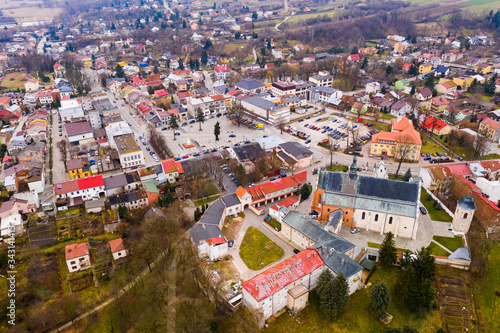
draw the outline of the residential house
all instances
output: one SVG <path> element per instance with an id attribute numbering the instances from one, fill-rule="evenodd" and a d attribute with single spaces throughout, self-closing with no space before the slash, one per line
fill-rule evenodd
<path id="1" fill-rule="evenodd" d="M 466 76 L 463 76 L 459 77 L 455 77 L 453 78 L 453 82 L 457 85 L 457 89 L 465 89 L 469 88 L 472 84 L 474 80 L 474 78 L 469 76 L 465 77 Z"/>
<path id="2" fill-rule="evenodd" d="M 143 182 L 143 187 L 146 193 L 148 200 L 148 204 L 151 206 L 157 205 L 160 193 L 154 181 L 150 181 L 146 182 Z"/>
<path id="3" fill-rule="evenodd" d="M 297 142 L 292 141 L 279 144 L 277 151 L 277 155 L 280 160 L 289 168 L 295 171 L 313 165 L 313 152 L 304 146 Z"/>
<path id="4" fill-rule="evenodd" d="M 92 263 L 87 245 L 87 243 L 79 243 L 67 245 L 65 248 L 65 257 L 69 273 L 72 273 L 90 268 L 92 267 Z"/>
<path id="5" fill-rule="evenodd" d="M 71 179 L 75 179 L 89 177 L 91 176 L 90 169 L 88 166 L 84 166 L 82 160 L 78 158 L 74 159 L 72 159 L 67 162 L 67 169 Z"/>
<path id="6" fill-rule="evenodd" d="M 484 75 L 490 73 L 492 66 L 488 64 L 482 63 L 475 65 L 475 72 Z"/>
<path id="7" fill-rule="evenodd" d="M 449 103 L 445 96 L 439 96 L 433 98 L 428 101 L 426 106 L 428 111 L 430 111 L 435 114 L 441 114 L 448 105 Z"/>
<path id="8" fill-rule="evenodd" d="M 127 250 L 125 249 L 124 242 L 122 238 L 118 238 L 113 240 L 112 240 L 108 243 L 114 260 L 116 261 L 121 259 L 127 256 Z"/>
<path id="9" fill-rule="evenodd" d="M 213 95 L 205 97 L 197 98 L 193 98 L 187 101 L 187 109 L 190 115 L 194 117 L 197 113 L 200 108 L 206 116 L 213 115 L 224 112 L 226 110 L 224 97 L 220 95 Z"/>
<path id="10" fill-rule="evenodd" d="M 445 77 L 449 75 L 450 71 L 449 67 L 443 66 L 439 65 L 441 66 L 437 66 L 434 73 L 435 77 Z"/>
<path id="11" fill-rule="evenodd" d="M 450 134 L 452 130 L 453 130 L 451 126 L 448 125 L 442 121 L 437 118 L 433 117 L 427 117 L 422 124 L 422 125 L 426 130 L 433 133 L 438 136 Z"/>
<path id="12" fill-rule="evenodd" d="M 485 117 L 479 124 L 479 133 L 483 134 L 485 136 L 490 140 L 491 140 L 496 143 L 500 143 L 500 122 L 499 122 L 487 117 Z"/>
<path id="13" fill-rule="evenodd" d="M 116 211 L 121 206 L 125 206 L 127 209 L 132 210 L 148 206 L 148 199 L 145 190 L 135 190 L 129 192 L 109 197 L 109 203 L 111 209 Z"/>
<path id="14" fill-rule="evenodd" d="M 34 78 L 30 78 L 24 85 L 26 92 L 31 93 L 35 93 L 39 90 L 40 86 L 39 82 L 38 80 Z"/>
<path id="15" fill-rule="evenodd" d="M 271 54 L 272 54 L 274 58 L 279 59 L 283 59 L 283 52 L 282 50 L 277 48 L 273 48 L 271 52 Z"/>
<path id="16" fill-rule="evenodd" d="M 412 123 L 407 119 L 409 118 L 399 116 L 398 118 L 392 120 L 392 128 L 390 132 L 383 131 L 373 135 L 371 138 L 371 143 L 370 154 L 378 156 L 386 156 L 400 158 L 402 153 L 405 153 L 406 160 L 414 161 L 418 161 L 422 144 L 419 132 L 414 129 Z"/>
<path id="17" fill-rule="evenodd" d="M 85 201 L 99 198 L 105 194 L 104 183 L 102 175 L 97 175 L 95 176 L 87 177 L 54 184 L 54 192 L 57 199 L 62 199 L 61 201 L 68 201 L 66 199 L 73 199 L 78 198 L 80 199 L 75 201 L 82 203 Z"/>
<path id="18" fill-rule="evenodd" d="M 415 95 L 416 99 L 417 99 L 420 101 L 426 101 L 432 98 L 432 92 L 429 88 L 425 87 L 418 90 L 417 91 Z"/>
<path id="19" fill-rule="evenodd" d="M 333 78 L 332 76 L 325 73 L 319 73 L 322 74 L 327 74 L 325 75 L 319 75 L 311 76 L 309 77 L 309 81 L 317 86 L 326 87 L 332 87 L 333 82 Z"/>
<path id="20" fill-rule="evenodd" d="M 110 142 L 110 146 L 118 151 L 119 157 L 120 162 L 122 169 L 131 168 L 133 167 L 136 168 L 143 164 L 145 160 L 142 149 L 138 146 L 133 134 L 129 134 L 115 135 Z"/>
<path id="21" fill-rule="evenodd" d="M 368 108 L 368 105 L 359 102 L 355 102 L 357 103 L 354 103 L 351 109 L 351 112 L 355 114 L 360 115 L 367 112 Z"/>
<path id="22" fill-rule="evenodd" d="M 172 183 L 176 183 L 179 179 L 180 175 L 182 175 L 184 171 L 183 170 L 182 165 L 179 161 L 174 161 L 174 159 L 168 159 L 162 161 L 162 165 L 165 176 L 168 182 Z"/>
<path id="23" fill-rule="evenodd" d="M 437 92 L 441 94 L 446 95 L 450 93 L 453 93 L 457 91 L 457 85 L 452 81 L 445 81 L 447 82 L 442 82 L 435 85 L 435 88 Z"/>
<path id="24" fill-rule="evenodd" d="M 56 62 L 53 66 L 54 72 L 54 76 L 57 78 L 64 78 L 66 74 L 66 70 L 64 66 L 59 63 L 61 62 Z"/>
<path id="25" fill-rule="evenodd" d="M 11 155 L 13 157 L 20 163 L 25 162 L 44 162 L 45 148 L 45 143 L 40 141 L 41 142 L 34 142 L 27 145 L 20 149 L 13 151 Z"/>
<path id="26" fill-rule="evenodd" d="M 432 71 L 432 64 L 428 63 L 422 63 L 424 64 L 420 64 L 419 69 L 419 73 L 427 73 L 431 71 Z"/>
<path id="27" fill-rule="evenodd" d="M 408 104 L 402 101 L 398 101 L 390 106 L 390 113 L 391 115 L 396 117 L 401 115 L 403 116 L 410 113 L 411 111 L 411 106 Z"/>

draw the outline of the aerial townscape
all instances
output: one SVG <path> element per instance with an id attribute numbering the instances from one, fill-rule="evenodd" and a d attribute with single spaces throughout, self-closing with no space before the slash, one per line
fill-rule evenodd
<path id="1" fill-rule="evenodd" d="M 250 332 L 463 333 L 500 332 L 500 1 L 488 0 L 451 1 L 208 0 L 9 0 L 0 2 L 0 324 L 0 332 Z"/>

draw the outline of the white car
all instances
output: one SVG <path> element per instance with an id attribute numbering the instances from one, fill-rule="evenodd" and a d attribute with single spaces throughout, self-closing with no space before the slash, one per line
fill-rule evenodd
<path id="1" fill-rule="evenodd" d="M 351 228 L 351 233 L 354 234 L 361 232 L 360 231 L 360 229 L 358 228 L 353 228 L 352 230 Z"/>

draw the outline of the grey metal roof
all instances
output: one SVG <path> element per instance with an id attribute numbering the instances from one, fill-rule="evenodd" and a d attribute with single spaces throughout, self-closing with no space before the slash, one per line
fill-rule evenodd
<path id="1" fill-rule="evenodd" d="M 449 256 L 448 258 L 451 259 L 455 259 L 471 261 L 471 258 L 469 249 L 465 247 L 463 247 L 458 249 L 450 255 Z"/>
<path id="2" fill-rule="evenodd" d="M 345 253 L 356 246 L 340 236 L 327 231 L 315 221 L 307 217 L 303 216 L 298 211 L 290 211 L 283 219 L 283 223 L 298 231 L 318 244 L 329 244 L 329 247 L 341 252 Z"/>
<path id="3" fill-rule="evenodd" d="M 221 199 L 226 207 L 231 207 L 237 205 L 241 204 L 240 203 L 239 197 L 235 194 L 233 193 L 234 194 L 229 194 L 227 195 L 222 197 Z"/>
<path id="4" fill-rule="evenodd" d="M 298 163 L 294 160 L 284 152 L 283 151 L 279 151 L 277 154 L 280 158 L 284 160 L 286 164 L 291 165 L 295 165 L 293 164 Z"/>
<path id="5" fill-rule="evenodd" d="M 258 143 L 254 142 L 252 143 L 246 144 L 241 146 L 233 147 L 233 149 L 239 160 L 242 161 L 248 160 L 253 161 L 262 156 L 265 152 Z"/>
<path id="6" fill-rule="evenodd" d="M 457 201 L 457 205 L 461 208 L 464 209 L 475 210 L 477 209 L 475 203 L 473 199 L 470 195 L 468 195 Z"/>
<path id="7" fill-rule="evenodd" d="M 288 107 L 284 104 L 276 104 L 263 98 L 257 96 L 254 96 L 244 99 L 244 101 L 249 103 L 266 110 L 271 111 L 275 111 L 280 109 L 287 108 Z"/>
<path id="8" fill-rule="evenodd" d="M 328 222 L 326 225 L 328 231 L 328 227 L 333 227 L 331 228 L 336 229 L 339 224 L 340 223 L 341 223 L 344 212 L 343 210 L 339 209 L 337 209 L 329 214 L 328 221 Z"/>
<path id="9" fill-rule="evenodd" d="M 325 204 L 340 207 L 370 210 L 385 213 L 391 213 L 416 218 L 419 199 L 419 184 L 358 175 L 354 178 L 349 177 L 348 173 L 320 171 L 318 183 L 318 188 L 325 190 L 321 201 Z"/>
<path id="10" fill-rule="evenodd" d="M 324 244 L 317 244 L 314 246 L 318 251 L 326 266 L 338 275 L 341 273 L 347 278 L 349 278 L 363 269 L 363 267 L 346 255 L 336 250 L 330 251 L 333 247 L 328 243 Z"/>
<path id="11" fill-rule="evenodd" d="M 297 142 L 288 142 L 278 145 L 285 151 L 290 155 L 291 155 L 297 159 L 297 160 L 311 156 L 313 152 L 304 146 Z"/>
<path id="12" fill-rule="evenodd" d="M 236 87 L 246 90 L 251 90 L 265 87 L 265 85 L 251 78 L 246 78 L 235 84 Z"/>
<path id="13" fill-rule="evenodd" d="M 190 234 L 193 240 L 197 245 L 209 239 L 214 238 L 222 238 L 224 237 L 218 226 L 208 225 L 198 223 L 191 231 L 190 229 Z"/>
<path id="14" fill-rule="evenodd" d="M 205 212 L 201 219 L 199 223 L 202 224 L 206 224 L 218 226 L 221 220 L 225 207 L 223 203 L 219 198 L 218 200 L 214 201 Z"/>
<path id="15" fill-rule="evenodd" d="M 106 190 L 108 190 L 120 187 L 125 186 L 128 184 L 126 175 L 124 174 L 120 174 L 112 176 L 103 179 L 104 181 L 104 185 Z"/>

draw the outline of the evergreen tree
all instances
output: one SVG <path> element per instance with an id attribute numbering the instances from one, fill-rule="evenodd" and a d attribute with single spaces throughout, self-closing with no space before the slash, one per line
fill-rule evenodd
<path id="1" fill-rule="evenodd" d="M 178 128 L 179 128 L 179 124 L 177 123 L 177 119 L 173 114 L 170 118 L 169 125 L 173 131 L 174 133 L 174 140 L 176 140 L 175 133 Z"/>
<path id="2" fill-rule="evenodd" d="M 393 69 L 389 64 L 386 69 L 386 75 L 388 75 L 392 73 L 393 73 Z"/>
<path id="3" fill-rule="evenodd" d="M 370 293 L 369 306 L 370 312 L 378 318 L 380 316 L 387 312 L 391 302 L 390 292 L 388 287 L 384 281 L 373 286 Z"/>
<path id="4" fill-rule="evenodd" d="M 392 232 L 388 232 L 385 236 L 384 240 L 381 246 L 379 256 L 379 261 L 386 267 L 387 267 L 393 264 L 397 260 L 397 256 L 395 244 Z"/>
<path id="5" fill-rule="evenodd" d="M 157 66 L 154 66 L 153 73 L 155 74 L 159 74 L 159 70 Z"/>
<path id="6" fill-rule="evenodd" d="M 430 249 L 422 247 L 415 255 L 411 255 L 409 252 L 405 252 L 400 262 L 402 269 L 395 287 L 395 295 L 410 311 L 422 314 L 428 311 L 432 305 L 435 293 L 433 289 L 432 284 L 436 271 L 435 259 L 430 253 Z"/>
<path id="7" fill-rule="evenodd" d="M 311 192 L 309 187 L 308 184 L 303 184 L 300 190 L 301 199 L 304 200 L 305 200 L 310 196 Z"/>
<path id="8" fill-rule="evenodd" d="M 359 51 L 358 47 L 354 46 L 356 47 L 352 47 L 354 48 L 352 49 L 350 54 L 352 55 L 354 54 L 358 54 L 359 52 Z"/>
<path id="9" fill-rule="evenodd" d="M 116 27 L 114 23 L 112 23 L 111 26 L 111 30 L 116 30 Z"/>
<path id="10" fill-rule="evenodd" d="M 257 20 L 258 18 L 257 12 L 255 10 L 252 15 L 252 19 Z"/>
<path id="11" fill-rule="evenodd" d="M 205 115 L 203 111 L 202 111 L 200 107 L 198 107 L 196 115 L 196 121 L 199 122 L 199 128 L 200 132 L 202 129 L 201 126 L 203 122 L 204 124 L 205 119 Z"/>
<path id="12" fill-rule="evenodd" d="M 361 65 L 361 68 L 364 69 L 365 69 L 368 64 L 368 60 L 367 57 L 365 57 Z"/>
<path id="13" fill-rule="evenodd" d="M 214 140 L 219 141 L 219 136 L 221 131 L 219 122 L 217 121 L 215 125 L 214 126 L 214 134 L 216 139 Z"/>
<path id="14" fill-rule="evenodd" d="M 387 90 L 385 86 L 382 86 L 381 91 L 382 94 L 386 94 L 387 92 Z"/>
<path id="15" fill-rule="evenodd" d="M 236 40 L 240 39 L 241 35 L 241 34 L 238 30 L 235 34 L 235 38 Z"/>
<path id="16" fill-rule="evenodd" d="M 335 295 L 337 311 L 337 315 L 343 313 L 347 308 L 350 299 L 349 292 L 349 285 L 342 271 L 338 276 L 334 278 L 333 282 L 333 286 L 335 291 Z"/>
<path id="17" fill-rule="evenodd" d="M 410 96 L 411 94 L 413 96 L 416 92 L 416 86 L 414 85 L 413 84 L 410 92 Z"/>
<path id="18" fill-rule="evenodd" d="M 410 168 L 408 168 L 404 176 L 403 175 L 403 180 L 407 182 L 409 181 L 412 176 Z"/>
<path id="19" fill-rule="evenodd" d="M 179 68 L 180 70 L 184 70 L 184 64 L 182 60 L 180 60 L 179 63 Z"/>
<path id="20" fill-rule="evenodd" d="M 117 64 L 115 68 L 116 75 L 118 78 L 122 78 L 125 77 L 125 74 L 122 67 L 118 64 Z"/>
<path id="21" fill-rule="evenodd" d="M 118 208 L 119 217 L 122 219 L 126 217 L 128 212 L 128 208 L 126 206 L 122 205 L 121 204 Z"/>
<path id="22" fill-rule="evenodd" d="M 416 64 L 412 64 L 410 68 L 408 73 L 410 76 L 414 76 L 418 75 L 418 70 L 417 66 L 414 65 Z"/>
<path id="23" fill-rule="evenodd" d="M 185 19 L 184 21 L 183 19 L 182 28 L 186 28 L 187 26 Z"/>
<path id="24" fill-rule="evenodd" d="M 200 216 L 200 212 L 198 206 L 194 212 L 194 218 L 195 222 L 199 220 Z"/>
<path id="25" fill-rule="evenodd" d="M 433 89 L 434 89 L 435 84 L 434 80 L 434 76 L 432 75 L 428 75 L 427 79 L 424 82 L 424 86 L 432 90 Z"/>
<path id="26" fill-rule="evenodd" d="M 207 65 L 208 59 L 208 55 L 206 51 L 204 50 L 202 50 L 201 55 L 201 65 L 203 66 Z"/>

